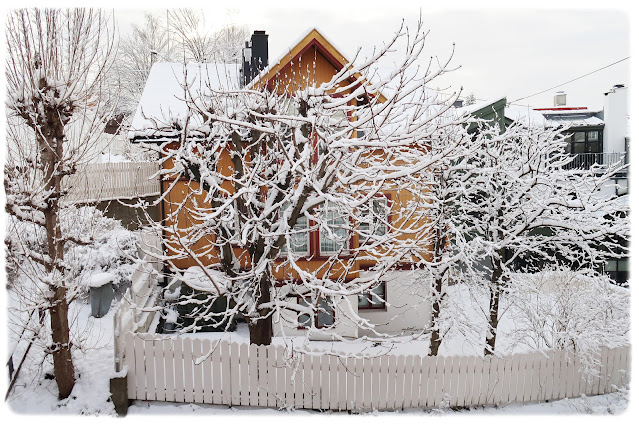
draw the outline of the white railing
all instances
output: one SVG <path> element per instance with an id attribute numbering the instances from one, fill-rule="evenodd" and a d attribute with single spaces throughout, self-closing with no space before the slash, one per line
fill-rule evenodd
<path id="1" fill-rule="evenodd" d="M 65 178 L 64 186 L 70 189 L 65 199 L 69 201 L 86 202 L 119 199 L 128 199 L 147 196 L 159 195 L 160 191 L 159 184 L 159 177 L 154 175 L 159 171 L 158 164 L 151 162 L 131 163 L 124 162 L 120 163 L 92 163 L 84 165 L 78 172 Z"/>
<path id="2" fill-rule="evenodd" d="M 286 353 L 283 346 L 260 346 L 186 337 L 129 333 L 125 336 L 128 399 L 270 407 L 345 410 L 359 411 L 416 408 L 461 407 L 508 404 L 515 402 L 540 401 L 607 393 L 629 384 L 630 354 L 629 346 L 611 349 L 605 347 L 601 349 L 595 374 L 586 373 L 580 361 L 562 350 L 500 357 L 492 356 L 433 357 L 387 355 L 371 358 Z"/>

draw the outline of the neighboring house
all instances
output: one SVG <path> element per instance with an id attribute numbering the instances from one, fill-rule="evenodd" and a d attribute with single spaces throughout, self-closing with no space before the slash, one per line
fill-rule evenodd
<path id="1" fill-rule="evenodd" d="M 176 143 L 180 130 L 174 123 L 188 113 L 185 96 L 211 96 L 212 91 L 234 89 L 245 85 L 250 88 L 264 87 L 280 94 L 291 93 L 310 84 L 318 84 L 328 81 L 349 62 L 317 29 L 312 28 L 277 60 L 268 65 L 268 36 L 262 31 L 254 32 L 250 45 L 244 49 L 244 62 L 241 67 L 230 64 L 187 64 L 155 63 L 151 70 L 129 133 L 130 141 L 137 143 Z M 376 331 L 393 333 L 423 330 L 430 318 L 430 304 L 426 298 L 430 290 L 425 280 L 419 280 L 413 265 L 408 262 L 401 265 L 367 294 L 345 297 L 340 303 L 349 304 L 359 312 L 359 316 L 377 325 Z M 297 264 L 309 271 L 317 271 L 335 249 L 318 229 L 296 235 L 296 245 L 305 253 Z M 340 317 L 340 313 L 330 311 L 312 318 L 300 314 L 297 323 L 284 323 L 283 327 L 287 335 L 300 335 L 312 320 L 318 328 L 331 325 L 336 327 L 330 331 L 345 337 L 358 337 L 362 332 L 354 323 Z M 398 220 L 398 208 L 411 194 L 384 190 L 370 208 L 385 209 L 392 205 L 388 214 L 390 221 Z M 163 218 L 170 218 L 173 203 L 183 200 L 189 182 L 175 182 L 166 176 L 162 181 L 162 192 L 171 187 L 163 206 Z M 374 264 L 374 260 L 356 260 L 353 277 L 363 273 Z M 284 281 L 297 273 L 278 266 L 273 272 L 276 279 Z M 175 262 L 176 266 L 184 270 L 196 265 L 190 259 Z M 354 246 L 360 244 L 356 235 L 348 240 Z M 378 99 L 383 103 L 386 99 L 381 95 Z M 319 335 L 310 338 L 331 338 Z M 185 81 L 190 89 L 185 90 Z M 384 301 L 376 298 L 378 294 Z"/>
<path id="2" fill-rule="evenodd" d="M 622 162 L 627 164 L 629 160 L 628 151 L 630 139 L 629 134 L 629 121 L 627 105 L 627 88 L 623 85 L 615 85 L 605 96 L 603 110 L 592 110 L 585 107 L 572 107 L 567 105 L 567 94 L 562 92 L 555 94 L 553 107 L 537 108 L 527 106 L 508 104 L 506 97 L 458 108 L 458 112 L 467 112 L 481 119 L 497 122 L 503 128 L 510 125 L 516 120 L 532 125 L 540 125 L 548 127 L 566 126 L 566 151 L 575 156 L 569 167 L 575 168 L 589 168 L 594 165 L 603 166 L 601 170 L 616 163 Z M 628 256 L 618 259 L 609 258 L 604 270 L 620 284 L 628 282 Z M 604 191 L 608 194 L 626 195 L 628 191 L 628 169 L 614 176 Z M 469 126 L 469 131 L 473 132 L 473 126 Z"/>

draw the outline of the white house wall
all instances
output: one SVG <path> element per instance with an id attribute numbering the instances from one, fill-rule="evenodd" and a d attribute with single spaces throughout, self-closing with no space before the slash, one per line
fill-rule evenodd
<path id="1" fill-rule="evenodd" d="M 395 271 L 386 275 L 386 298 L 387 306 L 385 310 L 377 310 L 371 309 L 358 311 L 360 316 L 376 325 L 375 330 L 380 333 L 396 334 L 401 333 L 410 333 L 423 330 L 429 324 L 431 313 L 431 307 L 429 301 L 430 285 L 428 280 L 420 277 L 420 271 Z M 360 335 L 373 335 L 370 331 L 360 329 Z"/>
<path id="2" fill-rule="evenodd" d="M 358 338 L 357 327 L 345 314 L 353 307 L 357 310 L 357 296 L 342 297 L 338 302 L 334 318 L 335 328 L 331 329 L 331 333 L 347 338 Z M 298 329 L 297 314 L 290 310 L 283 310 L 281 315 L 275 315 L 273 319 L 273 331 L 275 336 L 302 336 L 307 334 L 307 329 Z M 310 340 L 333 340 L 332 336 L 327 333 L 312 333 L 310 335 Z M 288 298 L 285 302 L 292 303 L 297 303 L 297 298 Z"/>

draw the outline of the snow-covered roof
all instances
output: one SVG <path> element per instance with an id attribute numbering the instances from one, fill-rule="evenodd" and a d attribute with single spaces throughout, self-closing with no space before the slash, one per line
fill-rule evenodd
<path id="1" fill-rule="evenodd" d="M 467 113 L 472 114 L 478 111 L 499 101 L 506 98 L 505 96 L 501 96 L 487 101 L 478 102 L 470 105 L 466 105 L 461 107 L 456 108 L 456 111 L 461 114 Z"/>
<path id="2" fill-rule="evenodd" d="M 210 63 L 206 64 L 194 63 L 185 65 L 180 63 L 155 63 L 152 67 L 131 125 L 128 135 L 129 139 L 149 137 L 153 138 L 174 136 L 176 132 L 173 128 L 173 123 L 181 121 L 186 117 L 188 110 L 185 100 L 211 96 L 212 91 L 239 89 L 239 67 L 235 64 Z"/>
<path id="3" fill-rule="evenodd" d="M 533 107 L 529 106 L 509 104 L 505 108 L 505 116 L 509 119 L 516 122 L 522 122 L 527 125 L 531 125 L 548 126 L 550 125 L 542 113 L 533 109 Z"/>
<path id="4" fill-rule="evenodd" d="M 585 114 L 577 115 L 579 114 L 566 114 L 558 115 L 552 114 L 554 115 L 544 115 L 550 124 L 555 126 L 564 125 L 568 124 L 571 127 L 602 126 L 606 122 L 598 117 Z"/>

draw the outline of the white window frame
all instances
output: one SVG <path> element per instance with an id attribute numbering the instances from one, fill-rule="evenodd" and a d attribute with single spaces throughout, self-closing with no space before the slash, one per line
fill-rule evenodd
<path id="1" fill-rule="evenodd" d="M 370 243 L 371 241 L 370 237 L 375 236 L 385 236 L 388 232 L 388 225 L 390 213 L 390 206 L 388 205 L 389 201 L 386 196 L 371 198 L 366 208 L 362 210 L 363 217 L 372 213 L 373 218 L 372 222 L 367 220 L 362 220 L 359 225 L 360 237 L 360 245 L 364 245 Z M 381 208 L 375 213 L 375 204 L 381 205 L 383 210 L 383 220 L 381 220 Z M 370 231 L 371 224 L 374 228 L 374 232 L 370 235 Z"/>
<path id="2" fill-rule="evenodd" d="M 301 214 L 298 218 L 288 237 L 293 248 L 292 253 L 303 257 L 310 255 L 310 229 L 309 220 L 305 214 Z M 305 236 L 306 244 L 306 248 L 303 252 L 297 249 L 296 239 L 301 237 L 303 235 Z M 288 245 L 284 244 L 279 251 L 283 255 L 288 254 Z M 283 212 L 291 205 L 287 201 L 283 206 L 281 210 Z M 298 232 L 304 230 L 306 232 Z M 304 221 L 301 224 L 300 221 Z"/>
<path id="3" fill-rule="evenodd" d="M 330 202 L 326 202 L 320 213 L 324 222 L 323 226 L 319 229 L 319 246 L 320 256 L 332 256 L 350 250 L 350 237 L 347 225 L 349 218 L 345 218 L 340 214 L 338 206 Z M 336 230 L 339 231 L 343 230 L 345 234 L 344 242 L 340 247 L 336 246 L 340 243 L 335 240 L 327 238 L 326 231 L 324 230 L 324 226 L 337 229 L 332 229 L 332 233 L 336 234 Z M 325 241 L 331 243 L 336 250 L 323 250 L 323 244 Z M 336 217 L 326 219 L 325 214 L 335 212 Z M 341 219 L 343 222 L 341 225 L 329 224 L 337 219 Z"/>

